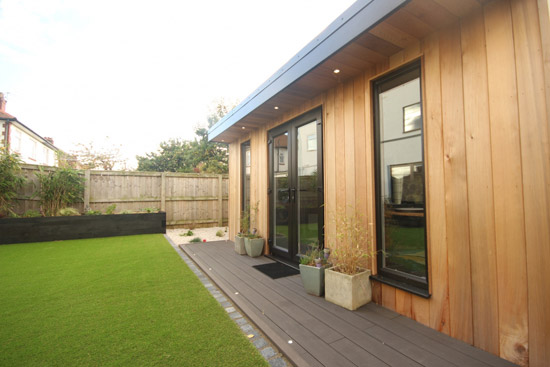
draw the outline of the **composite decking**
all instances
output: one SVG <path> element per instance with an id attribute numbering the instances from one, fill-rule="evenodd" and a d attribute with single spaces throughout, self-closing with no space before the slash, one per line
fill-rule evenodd
<path id="1" fill-rule="evenodd" d="M 299 275 L 273 280 L 251 266 L 274 261 L 264 257 L 252 258 L 235 254 L 232 241 L 215 242 L 184 245 L 179 245 L 186 253 L 246 315 L 296 366 L 393 366 L 397 367 L 418 366 L 442 367 L 447 366 L 515 366 L 509 362 L 443 334 L 375 304 L 371 303 L 355 311 L 349 311 L 326 301 L 322 298 L 309 295 L 303 289 Z"/>

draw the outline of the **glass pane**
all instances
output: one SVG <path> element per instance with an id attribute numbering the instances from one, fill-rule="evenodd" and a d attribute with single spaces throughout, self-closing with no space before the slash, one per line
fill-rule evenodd
<path id="1" fill-rule="evenodd" d="M 250 208 L 250 179 L 251 161 L 250 146 L 251 145 L 247 144 L 243 146 L 244 150 L 244 163 L 243 194 L 243 209 Z"/>
<path id="2" fill-rule="evenodd" d="M 296 199 L 297 207 L 298 229 L 298 253 L 303 254 L 307 251 L 308 245 L 314 243 L 318 243 L 319 233 L 318 234 L 319 209 L 320 203 L 318 202 L 317 185 L 318 169 L 317 160 L 317 120 L 297 128 L 297 195 Z M 311 143 L 315 141 L 315 146 Z"/>
<path id="3" fill-rule="evenodd" d="M 274 196 L 274 211 L 273 215 L 275 234 L 273 241 L 274 246 L 288 250 L 289 222 L 289 212 L 290 200 L 289 179 L 288 140 L 288 132 L 274 138 L 273 153 L 274 186 L 273 190 Z"/>
<path id="4" fill-rule="evenodd" d="M 379 94 L 380 118 L 380 182 L 382 201 L 381 216 L 383 236 L 384 267 L 398 272 L 402 272 L 425 279 L 426 273 L 424 195 L 424 174 L 422 154 L 422 119 L 420 107 L 420 80 L 417 78 Z"/>

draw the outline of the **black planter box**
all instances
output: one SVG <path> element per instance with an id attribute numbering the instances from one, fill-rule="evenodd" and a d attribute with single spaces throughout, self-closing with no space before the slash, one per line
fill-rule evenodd
<path id="1" fill-rule="evenodd" d="M 50 217 L 24 218 L 8 218 L 0 219 L 0 245 L 5 244 L 52 241 L 61 240 L 107 237 L 145 234 L 166 233 L 166 213 L 125 214 L 86 216 Z"/>

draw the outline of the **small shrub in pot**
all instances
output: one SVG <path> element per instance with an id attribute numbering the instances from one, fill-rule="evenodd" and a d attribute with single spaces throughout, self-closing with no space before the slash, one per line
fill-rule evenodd
<path id="1" fill-rule="evenodd" d="M 323 250 L 320 249 L 318 244 L 312 244 L 306 253 L 300 257 L 300 273 L 303 286 L 307 293 L 317 296 L 321 296 L 324 294 L 325 286 L 325 269 L 328 264 L 323 255 Z"/>

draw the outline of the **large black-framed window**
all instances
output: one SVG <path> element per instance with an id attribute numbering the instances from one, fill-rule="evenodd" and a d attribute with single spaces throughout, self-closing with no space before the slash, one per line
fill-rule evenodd
<path id="1" fill-rule="evenodd" d="M 429 297 L 426 228 L 424 154 L 424 139 L 422 117 L 421 65 L 419 60 L 373 82 L 373 92 L 376 173 L 377 257 L 378 274 L 374 277 L 383 282 L 425 297 Z"/>
<path id="2" fill-rule="evenodd" d="M 251 161 L 250 140 L 241 144 L 241 190 L 242 188 L 241 197 L 241 211 L 247 210 L 250 206 L 250 179 L 251 165 Z"/>

